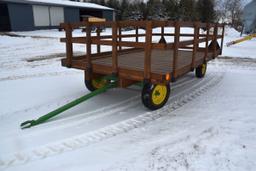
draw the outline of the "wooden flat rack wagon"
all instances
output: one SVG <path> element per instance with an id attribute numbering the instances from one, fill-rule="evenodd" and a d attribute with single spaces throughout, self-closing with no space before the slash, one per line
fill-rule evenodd
<path id="1" fill-rule="evenodd" d="M 152 21 L 130 21 L 108 22 L 95 22 L 83 21 L 85 22 L 71 24 L 66 22 L 60 25 L 65 30 L 66 38 L 62 38 L 61 41 L 66 43 L 66 58 L 62 59 L 62 65 L 69 68 L 74 68 L 84 70 L 85 80 L 86 87 L 92 92 L 73 101 L 35 120 L 30 120 L 22 123 L 20 127 L 25 128 L 40 124 L 66 110 L 96 95 L 114 87 L 127 87 L 138 82 L 142 83 L 142 93 L 141 98 L 144 105 L 151 110 L 155 110 L 161 108 L 168 100 L 170 93 L 170 82 L 173 82 L 187 73 L 195 70 L 196 77 L 201 78 L 205 75 L 208 61 L 213 59 L 222 53 L 224 30 L 224 24 L 218 24 L 194 22 Z M 73 56 L 73 43 L 85 44 L 86 55 Z M 86 32 L 84 37 L 73 37 L 72 31 L 78 28 L 83 28 Z M 101 51 L 106 46 L 110 46 L 110 51 Z M 92 28 L 97 28 L 96 33 L 91 33 Z M 107 28 L 105 32 L 101 32 L 101 28 Z M 125 28 L 134 29 L 127 32 Z M 191 31 L 183 33 L 183 29 Z M 106 34 L 111 28 L 110 35 Z"/>
<path id="2" fill-rule="evenodd" d="M 224 28 L 224 24 L 216 24 L 195 22 L 151 21 L 120 21 L 118 22 L 84 22 L 72 24 L 60 24 L 66 33 L 66 38 L 62 38 L 61 41 L 66 43 L 66 51 L 67 57 L 62 60 L 62 65 L 67 67 L 80 69 L 85 71 L 85 83 L 88 89 L 92 91 L 106 84 L 105 76 L 110 75 L 117 77 L 119 87 L 126 87 L 138 82 L 143 82 L 142 101 L 145 106 L 153 110 L 162 107 L 168 99 L 170 88 L 170 82 L 174 82 L 178 78 L 195 69 L 196 76 L 200 78 L 205 75 L 207 62 L 221 54 L 223 45 Z M 86 55 L 78 56 L 73 56 L 73 43 L 86 44 Z M 96 28 L 107 27 L 112 28 L 111 35 L 102 35 L 99 28 L 95 36 L 91 34 L 91 27 L 98 27 Z M 72 37 L 72 30 L 81 27 L 86 27 L 86 35 L 83 37 Z M 134 29 L 132 34 L 127 34 L 121 30 L 128 27 Z M 105 52 L 101 52 L 101 46 L 111 46 L 111 51 Z M 181 33 L 182 28 L 192 28 L 192 33 Z M 175 31 L 166 33 L 165 30 L 169 28 Z M 160 32 L 153 32 L 154 28 L 159 28 Z M 96 45 L 95 51 L 92 50 L 92 45 Z M 168 38 L 174 41 L 167 42 Z M 155 42 L 153 41 L 158 38 L 159 41 Z M 221 45 L 218 44 L 218 39 L 222 39 L 219 41 Z"/>

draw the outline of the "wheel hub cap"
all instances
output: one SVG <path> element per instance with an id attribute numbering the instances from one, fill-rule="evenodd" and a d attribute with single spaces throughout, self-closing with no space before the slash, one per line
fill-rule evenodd
<path id="1" fill-rule="evenodd" d="M 152 95 L 152 101 L 155 105 L 159 105 L 160 104 L 165 100 L 167 93 L 167 89 L 165 85 L 156 85 L 154 88 Z"/>
<path id="2" fill-rule="evenodd" d="M 101 88 L 105 86 L 107 82 L 105 79 L 93 79 L 92 82 L 93 87 L 95 87 L 97 89 Z"/>

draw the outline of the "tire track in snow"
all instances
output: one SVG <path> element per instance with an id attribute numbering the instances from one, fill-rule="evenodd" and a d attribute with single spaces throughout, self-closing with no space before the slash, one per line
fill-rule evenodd
<path id="1" fill-rule="evenodd" d="M 67 120 L 74 119 L 78 119 L 79 117 L 83 119 L 84 117 L 88 115 L 88 116 L 93 115 L 97 115 L 108 112 L 110 110 L 114 110 L 118 107 L 120 106 L 124 109 L 126 109 L 125 106 L 127 106 L 127 103 L 133 103 L 134 101 L 135 100 L 140 98 L 140 95 L 138 95 L 138 96 L 127 99 L 118 103 L 94 110 L 87 113 L 83 113 L 72 116 L 66 118 L 62 118 L 48 123 L 44 123 L 44 125 L 50 124 L 53 123 L 60 121 L 62 122 Z M 70 102 L 75 98 L 77 97 L 73 97 L 69 98 L 63 98 L 66 100 L 56 102 L 55 104 L 44 104 L 30 107 L 25 109 L 14 111 L 10 113 L 6 113 L 2 115 L 0 115 L 2 117 L 8 117 L 8 115 L 15 113 L 25 113 L 29 111 L 32 111 L 36 109 L 36 111 L 41 110 L 39 109 L 46 106 L 44 105 L 49 105 L 47 106 L 53 108 L 58 108 L 59 106 L 63 104 L 63 105 Z M 195 81 L 195 80 L 188 76 L 184 76 L 186 77 L 180 79 L 172 85 L 175 87 L 181 87 L 191 82 Z M 66 73 L 61 73 L 57 72 L 50 75 L 53 76 L 66 75 Z M 68 72 L 69 75 L 77 74 L 81 74 L 80 73 L 74 72 Z M 43 77 L 46 76 L 49 76 L 48 73 L 40 75 Z M 0 80 L 1 82 L 1 78 Z"/>
<path id="2" fill-rule="evenodd" d="M 5 81 L 16 80 L 20 79 L 35 78 L 43 77 L 48 76 L 52 76 L 67 75 L 71 75 L 80 74 L 80 72 L 73 71 L 69 72 L 71 71 L 59 71 L 61 72 L 57 72 L 41 73 L 36 74 L 22 75 L 12 76 L 4 77 L 0 78 L 0 81 Z"/>
<path id="3" fill-rule="evenodd" d="M 202 144 L 202 141 L 203 142 L 210 139 L 219 134 L 219 130 L 217 129 L 213 129 L 213 127 L 211 127 L 199 133 L 193 133 L 190 135 L 185 135 L 184 134 L 182 138 L 177 138 L 177 140 L 169 142 L 160 146 L 155 147 L 150 153 L 151 154 L 149 158 L 147 156 L 144 160 L 148 162 L 149 170 L 162 170 L 159 168 L 164 168 L 167 170 L 193 170 L 193 166 L 191 169 L 191 158 L 195 160 L 196 160 L 205 153 L 205 148 Z M 122 162 L 119 166 L 114 168 L 119 168 L 121 167 L 128 170 L 129 166 Z M 174 149 L 180 149 L 180 147 L 188 147 L 183 151 L 177 151 Z M 116 170 L 118 169 L 111 168 L 109 169 L 105 169 L 108 170 Z M 168 153 L 165 152 L 168 151 Z"/>
<path id="4" fill-rule="evenodd" d="M 66 127 L 65 123 L 69 123 L 68 124 L 69 127 L 73 125 L 73 126 L 79 124 L 92 121 L 93 120 L 101 118 L 118 113 L 123 112 L 128 110 L 126 109 L 132 108 L 139 105 L 142 105 L 140 100 L 141 96 L 140 92 L 139 95 L 134 96 L 125 100 L 106 107 L 101 108 L 85 113 L 78 114 L 76 115 L 63 118 L 49 122 L 44 123 L 43 125 L 38 125 L 41 126 L 45 126 L 44 130 L 50 128 L 48 129 L 53 129 L 49 126 L 54 125 L 58 124 L 56 123 L 60 123 L 62 124 L 57 127 L 60 128 Z M 173 84 L 172 86 L 171 84 L 171 91 L 173 91 L 173 89 L 176 89 L 196 81 L 196 79 L 191 79 L 190 77 L 186 77 L 182 79 L 181 79 Z M 75 122 L 71 123 L 70 124 L 71 120 L 76 120 Z M 142 90 L 138 90 L 139 92 Z"/>
<path id="5" fill-rule="evenodd" d="M 5 159 L 0 159 L 0 168 L 6 168 L 11 166 L 16 165 L 27 163 L 31 161 L 42 159 L 55 155 L 61 154 L 65 152 L 70 151 L 84 147 L 89 145 L 95 143 L 102 141 L 102 140 L 110 138 L 119 134 L 124 133 L 138 127 L 164 116 L 168 115 L 172 112 L 186 104 L 202 94 L 208 89 L 216 85 L 221 81 L 223 77 L 223 73 L 218 73 L 208 77 L 191 86 L 191 87 L 179 93 L 170 99 L 178 98 L 174 101 L 173 101 L 162 108 L 156 111 L 147 112 L 141 114 L 136 117 L 119 122 L 105 127 L 91 132 L 80 135 L 70 138 L 64 139 L 60 141 L 48 144 L 29 150 L 18 153 L 7 155 Z"/>
<path id="6" fill-rule="evenodd" d="M 218 68 L 226 70 L 235 70 L 239 69 L 246 70 L 256 70 L 256 60 L 251 58 L 245 58 L 227 57 L 218 57 L 219 58 L 215 58 L 217 59 L 210 62 L 209 61 L 210 66 L 218 67 Z"/>

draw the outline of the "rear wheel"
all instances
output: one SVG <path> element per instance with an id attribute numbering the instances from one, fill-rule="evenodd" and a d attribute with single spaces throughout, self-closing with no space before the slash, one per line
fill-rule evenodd
<path id="1" fill-rule="evenodd" d="M 205 76 L 207 68 L 207 63 L 206 62 L 200 65 L 196 68 L 195 73 L 196 77 L 201 78 L 203 78 Z"/>
<path id="2" fill-rule="evenodd" d="M 168 84 L 164 85 L 156 84 L 155 85 L 149 84 L 145 84 L 143 87 L 141 98 L 143 103 L 145 107 L 149 108 L 151 110 L 156 110 L 164 106 L 168 100 L 170 93 L 170 85 Z"/>
<path id="3" fill-rule="evenodd" d="M 85 84 L 88 90 L 92 91 L 96 91 L 95 90 L 103 87 L 107 85 L 108 81 L 102 77 L 98 77 L 100 78 L 96 78 L 89 80 L 85 80 Z"/>

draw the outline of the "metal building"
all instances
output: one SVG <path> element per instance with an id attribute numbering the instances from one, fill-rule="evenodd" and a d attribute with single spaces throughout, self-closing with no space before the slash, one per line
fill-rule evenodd
<path id="1" fill-rule="evenodd" d="M 243 12 L 243 16 L 244 32 L 247 33 L 251 33 L 256 32 L 256 0 L 254 0 L 252 1 L 245 6 Z"/>
<path id="2" fill-rule="evenodd" d="M 0 0 L 0 31 L 27 31 L 41 29 L 47 29 L 58 28 L 59 24 L 63 22 L 78 22 L 83 20 L 83 16 L 92 16 L 102 18 L 104 18 L 109 21 L 115 20 L 115 11 L 111 8 L 96 4 L 92 3 L 88 3 L 76 2 L 61 0 Z"/>

